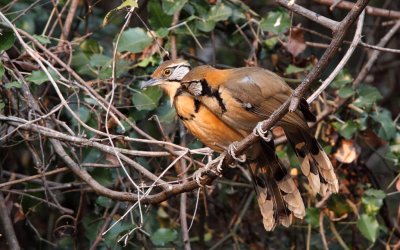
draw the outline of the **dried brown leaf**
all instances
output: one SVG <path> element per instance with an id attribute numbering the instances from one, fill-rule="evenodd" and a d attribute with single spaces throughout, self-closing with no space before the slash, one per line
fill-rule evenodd
<path id="1" fill-rule="evenodd" d="M 289 39 L 287 43 L 285 43 L 285 46 L 288 52 L 289 52 L 295 57 L 296 57 L 304 51 L 306 47 L 303 31 L 298 27 L 293 27 L 291 31 L 290 30 L 290 35 Z"/>
<path id="2" fill-rule="evenodd" d="M 351 163 L 356 160 L 356 159 L 358 156 L 356 146 L 355 146 L 353 141 L 351 140 L 343 140 L 341 141 L 341 145 L 340 147 L 335 154 L 335 158 L 339 161 L 343 163 L 347 163 L 347 164 Z"/>

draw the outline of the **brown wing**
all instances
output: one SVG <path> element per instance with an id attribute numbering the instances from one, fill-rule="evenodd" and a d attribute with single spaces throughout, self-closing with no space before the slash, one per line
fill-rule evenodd
<path id="1" fill-rule="evenodd" d="M 216 100 L 215 96 L 204 95 L 199 99 L 230 126 L 244 131 L 248 134 L 252 132 L 257 123 L 268 118 L 273 112 L 289 98 L 292 92 L 290 88 L 280 77 L 273 73 L 259 68 L 240 68 L 229 70 L 208 70 L 208 74 L 206 79 L 211 88 L 218 89 L 217 93 L 225 106 L 225 112 L 221 107 Z M 310 113 L 304 99 L 301 104 L 300 109 L 294 112 L 287 113 L 277 125 L 283 127 L 289 141 L 296 153 L 300 161 L 302 170 L 304 174 L 308 179 L 312 190 L 316 193 L 324 195 L 328 192 L 338 192 L 338 182 L 331 163 L 322 148 L 310 133 L 306 120 L 306 117 L 311 120 L 315 117 Z M 213 74 L 219 77 L 211 77 Z"/>
<path id="2" fill-rule="evenodd" d="M 222 101 L 218 102 L 218 98 L 214 95 L 203 95 L 199 97 L 202 102 L 230 126 L 244 130 L 250 133 L 257 124 L 259 122 L 267 118 L 283 103 L 288 99 L 293 90 L 277 75 L 269 71 L 259 68 L 254 67 L 250 68 L 243 68 L 224 70 L 218 70 L 208 67 L 204 67 L 193 74 L 199 78 L 203 77 L 214 93 L 217 93 Z M 300 126 L 307 130 L 308 127 L 300 110 L 286 115 L 278 125 L 287 126 Z M 189 74 L 188 79 L 191 79 Z"/>

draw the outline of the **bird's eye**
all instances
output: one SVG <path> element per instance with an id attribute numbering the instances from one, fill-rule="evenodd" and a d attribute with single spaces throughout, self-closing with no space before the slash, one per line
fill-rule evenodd
<path id="1" fill-rule="evenodd" d="M 172 70 L 170 69 L 165 69 L 163 73 L 165 76 L 170 76 L 172 72 Z"/>

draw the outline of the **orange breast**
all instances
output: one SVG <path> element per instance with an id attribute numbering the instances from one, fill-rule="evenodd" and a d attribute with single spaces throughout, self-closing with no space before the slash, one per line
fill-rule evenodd
<path id="1" fill-rule="evenodd" d="M 193 97 L 188 95 L 180 95 L 175 97 L 174 104 L 178 115 L 182 120 L 187 129 L 205 145 L 218 152 L 223 152 L 226 148 L 232 142 L 241 140 L 243 137 L 240 133 L 233 129 L 225 123 L 204 106 L 200 104 L 196 107 L 195 102 Z"/>

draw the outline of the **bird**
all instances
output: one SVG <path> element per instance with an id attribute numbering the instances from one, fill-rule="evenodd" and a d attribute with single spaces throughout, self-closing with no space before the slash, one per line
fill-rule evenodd
<path id="1" fill-rule="evenodd" d="M 293 91 L 281 77 L 271 71 L 257 67 L 246 67 L 227 69 L 217 69 L 208 65 L 203 65 L 192 69 L 180 80 L 181 84 L 185 89 L 229 126 L 247 135 L 253 132 L 267 140 L 271 140 L 271 135 L 269 131 L 262 131 L 260 122 L 269 118 L 273 112 L 289 99 Z M 276 125 L 282 127 L 291 146 L 299 159 L 302 172 L 308 179 L 312 192 L 325 196 L 329 193 L 337 193 L 339 189 L 339 183 L 331 162 L 322 147 L 311 133 L 307 121 L 316 121 L 315 117 L 312 113 L 306 100 L 302 98 L 298 109 L 285 115 Z M 268 136 L 263 136 L 267 132 Z"/>
<path id="2" fill-rule="evenodd" d="M 188 130 L 204 144 L 218 153 L 223 153 L 235 142 L 239 141 L 245 137 L 248 133 L 240 127 L 233 127 L 226 122 L 198 99 L 191 93 L 187 91 L 185 86 L 181 84 L 181 80 L 191 71 L 191 66 L 186 60 L 180 59 L 164 61 L 154 72 L 151 77 L 152 79 L 142 84 L 142 88 L 146 88 L 152 86 L 159 86 L 169 97 L 171 103 L 174 107 L 179 118 Z M 293 223 L 293 217 L 301 219 L 305 216 L 305 207 L 300 193 L 286 166 L 281 161 L 276 154 L 273 140 L 269 141 L 260 141 L 246 152 L 248 156 L 246 161 L 252 175 L 252 183 L 257 195 L 257 200 L 262 217 L 264 228 L 268 231 L 273 230 L 278 223 L 288 228 Z"/>

